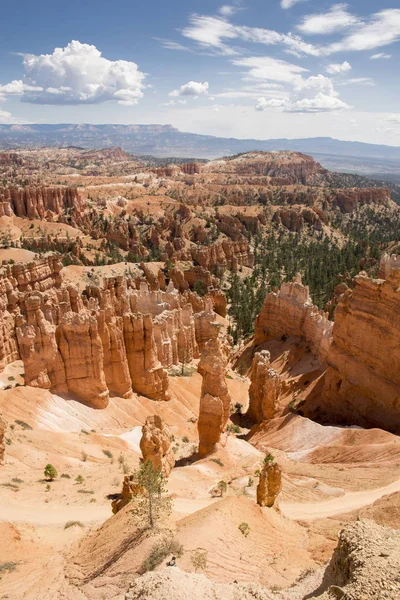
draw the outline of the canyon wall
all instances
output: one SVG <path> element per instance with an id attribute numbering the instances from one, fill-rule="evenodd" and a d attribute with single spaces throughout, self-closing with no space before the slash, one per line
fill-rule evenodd
<path id="1" fill-rule="evenodd" d="M 254 341 L 254 345 L 257 346 L 269 340 L 292 336 L 302 337 L 309 343 L 313 351 L 321 363 L 325 363 L 327 354 L 332 340 L 332 331 L 333 323 L 329 321 L 326 314 L 313 305 L 309 293 L 309 288 L 301 284 L 301 277 L 297 276 L 292 282 L 283 284 L 278 292 L 272 292 L 267 295 L 260 313 L 256 319 Z"/>
<path id="2" fill-rule="evenodd" d="M 3 463 L 5 450 L 4 436 L 5 432 L 5 424 L 0 415 L 0 465 Z"/>
<path id="3" fill-rule="evenodd" d="M 400 433 L 400 290 L 400 258 L 395 256 L 384 256 L 381 262 L 380 273 L 385 279 L 371 279 L 362 273 L 354 279 L 355 287 L 343 294 L 335 312 L 335 321 L 333 329 L 333 341 L 327 356 L 327 370 L 320 414 L 322 419 L 370 427 L 379 427 L 395 433 Z"/>
<path id="4" fill-rule="evenodd" d="M 77 188 L 67 187 L 0 187 L 0 216 L 10 216 L 14 215 L 31 219 L 43 219 L 50 213 L 57 215 L 61 215 L 68 209 L 82 209 L 82 203 Z"/>

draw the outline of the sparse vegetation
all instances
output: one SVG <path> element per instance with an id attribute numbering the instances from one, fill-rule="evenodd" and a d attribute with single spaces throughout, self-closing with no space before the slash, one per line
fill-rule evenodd
<path id="1" fill-rule="evenodd" d="M 215 463 L 221 467 L 224 467 L 224 463 L 218 458 L 211 458 L 210 460 Z"/>
<path id="2" fill-rule="evenodd" d="M 204 571 L 206 569 L 207 565 L 207 560 L 208 554 L 207 550 L 200 549 L 196 549 L 196 550 L 192 552 L 190 559 L 196 573 L 199 569 Z"/>
<path id="3" fill-rule="evenodd" d="M 15 423 L 19 425 L 22 429 L 27 430 L 32 430 L 32 427 L 28 424 L 25 422 L 21 420 L 15 420 Z"/>
<path id="4" fill-rule="evenodd" d="M 243 522 L 238 526 L 238 528 L 242 534 L 247 538 L 250 533 L 250 528 L 248 524 L 249 523 Z"/>
<path id="5" fill-rule="evenodd" d="M 44 475 L 47 480 L 52 481 L 56 478 L 57 478 L 57 471 L 53 465 L 49 464 L 47 464 L 44 470 Z"/>
<path id="6" fill-rule="evenodd" d="M 16 570 L 17 566 L 17 563 L 13 562 L 3 562 L 5 563 L 0 563 L 0 577 L 1 579 L 1 575 L 7 572 L 11 572 Z"/>
<path id="7" fill-rule="evenodd" d="M 83 476 L 79 474 L 75 479 L 75 480 L 77 484 L 81 484 L 85 481 L 84 480 Z"/>
<path id="8" fill-rule="evenodd" d="M 151 549 L 148 555 L 142 564 L 140 571 L 142 573 L 155 570 L 154 569 L 158 566 L 171 554 L 177 557 L 182 556 L 184 551 L 182 544 L 172 537 L 164 537 L 155 543 Z"/>
<path id="9" fill-rule="evenodd" d="M 69 528 L 77 526 L 81 528 L 85 527 L 84 526 L 82 523 L 82 522 L 75 520 L 70 520 L 69 522 L 68 520 L 64 526 L 64 530 L 68 529 Z"/>
<path id="10" fill-rule="evenodd" d="M 113 460 L 113 455 L 111 451 L 109 450 L 105 450 L 103 449 L 102 451 L 105 456 L 111 460 Z"/>
<path id="11" fill-rule="evenodd" d="M 151 462 L 149 461 L 141 464 L 140 468 L 134 474 L 134 479 L 139 488 L 145 492 L 135 497 L 135 505 L 132 512 L 144 522 L 150 529 L 154 528 L 156 522 L 169 514 L 172 509 L 172 500 L 170 496 L 166 494 L 166 482 L 160 470 L 156 470 Z"/>

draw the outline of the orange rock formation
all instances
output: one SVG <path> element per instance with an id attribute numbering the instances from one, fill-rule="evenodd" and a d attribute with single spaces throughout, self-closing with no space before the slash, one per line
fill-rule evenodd
<path id="1" fill-rule="evenodd" d="M 160 416 L 155 415 L 147 417 L 142 429 L 142 437 L 140 441 L 140 448 L 142 452 L 144 462 L 150 461 L 155 470 L 161 470 L 165 477 L 168 477 L 175 463 L 174 454 L 171 447 L 172 441 L 172 435 L 169 428 Z"/>
<path id="2" fill-rule="evenodd" d="M 280 467 L 276 462 L 264 464 L 260 474 L 259 483 L 257 487 L 257 503 L 261 506 L 272 507 L 282 489 L 282 471 Z"/>
<path id="3" fill-rule="evenodd" d="M 220 339 L 214 333 L 214 337 L 210 339 L 205 345 L 198 367 L 199 372 L 203 378 L 201 393 L 199 417 L 198 421 L 199 443 L 199 453 L 201 457 L 211 453 L 219 441 L 224 430 L 229 416 L 231 401 L 226 382 L 227 355 Z"/>
<path id="4" fill-rule="evenodd" d="M 256 352 L 253 359 L 250 377 L 251 381 L 249 392 L 249 406 L 247 414 L 250 419 L 257 423 L 260 423 L 265 420 L 272 419 L 275 415 L 278 401 L 281 389 L 281 383 L 279 375 L 270 365 L 270 354 L 266 349 L 260 352 Z"/>

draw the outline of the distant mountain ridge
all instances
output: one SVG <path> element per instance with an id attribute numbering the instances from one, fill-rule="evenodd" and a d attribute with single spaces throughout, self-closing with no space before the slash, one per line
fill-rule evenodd
<path id="1" fill-rule="evenodd" d="M 89 124 L 27 124 L 25 125 L 0 125 L 0 148 L 58 146 L 56 147 L 75 146 L 86 148 L 106 148 L 112 146 L 118 146 L 129 153 L 152 155 L 157 157 L 214 158 L 236 154 L 253 150 L 271 151 L 280 150 L 293 150 L 312 155 L 327 168 L 350 171 L 363 174 L 379 173 L 398 174 L 400 166 L 400 146 L 390 146 L 338 140 L 329 137 L 294 139 L 269 139 L 263 140 L 227 138 L 183 132 L 170 125 L 151 124 L 147 125 Z"/>

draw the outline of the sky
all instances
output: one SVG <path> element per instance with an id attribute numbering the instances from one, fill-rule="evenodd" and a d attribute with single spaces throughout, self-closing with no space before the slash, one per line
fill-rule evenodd
<path id="1" fill-rule="evenodd" d="M 400 10 L 398 0 L 356 0 L 346 3 L 323 0 L 229 0 L 225 3 L 212 0 L 155 0 L 151 2 L 132 0 L 73 0 L 66 2 L 20 0 L 4 3 L 0 25 L 0 123 L 76 123 L 171 124 L 182 131 L 229 137 L 265 139 L 330 136 L 339 139 L 400 146 Z"/>

